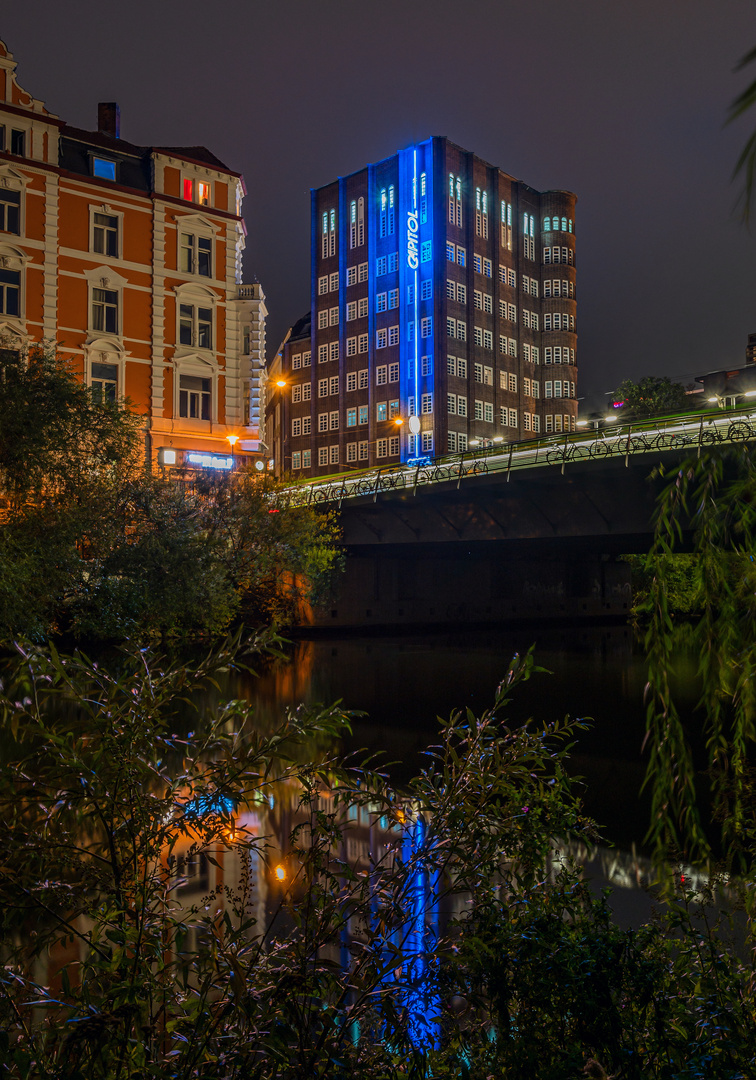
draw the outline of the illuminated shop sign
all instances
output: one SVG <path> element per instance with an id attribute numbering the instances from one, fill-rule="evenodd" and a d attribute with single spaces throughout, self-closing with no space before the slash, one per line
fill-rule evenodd
<path id="1" fill-rule="evenodd" d="M 188 452 L 186 455 L 186 461 L 190 464 L 199 466 L 205 468 L 224 470 L 229 470 L 233 468 L 234 460 L 232 456 L 222 456 L 206 453 Z"/>
<path id="2" fill-rule="evenodd" d="M 161 447 L 158 452 L 158 462 L 164 466 L 178 466 L 182 464 L 202 468 L 227 471 L 233 470 L 234 465 L 234 458 L 230 456 L 214 454 L 209 452 L 189 451 L 182 451 L 167 447 Z"/>
<path id="3" fill-rule="evenodd" d="M 409 210 L 407 213 L 407 261 L 408 265 L 411 270 L 417 270 L 419 263 L 418 230 L 419 230 L 418 215 L 417 210 Z"/>

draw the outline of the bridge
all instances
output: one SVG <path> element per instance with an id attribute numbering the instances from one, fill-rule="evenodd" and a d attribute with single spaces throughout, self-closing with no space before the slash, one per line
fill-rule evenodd
<path id="1" fill-rule="evenodd" d="M 329 628 L 501 622 L 509 620 L 627 615 L 631 602 L 629 568 L 620 556 L 649 550 L 657 486 L 649 479 L 657 464 L 681 460 L 709 448 L 735 446 L 756 442 L 756 411 L 740 409 L 670 417 L 591 432 L 475 449 L 463 455 L 318 479 L 288 490 L 285 497 L 290 504 L 339 508 L 346 556 L 346 573 L 331 601 L 313 614 L 315 625 Z"/>

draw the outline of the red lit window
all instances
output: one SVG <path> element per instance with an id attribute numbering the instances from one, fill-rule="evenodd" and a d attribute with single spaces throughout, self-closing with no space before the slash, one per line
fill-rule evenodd
<path id="1" fill-rule="evenodd" d="M 193 183 L 191 179 L 183 179 L 183 198 L 188 201 L 193 201 Z"/>

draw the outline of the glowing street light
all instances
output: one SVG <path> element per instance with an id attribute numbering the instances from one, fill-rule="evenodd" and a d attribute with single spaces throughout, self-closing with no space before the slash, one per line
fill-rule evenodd
<path id="1" fill-rule="evenodd" d="M 279 882 L 283 882 L 286 878 L 286 871 L 283 865 L 280 864 L 275 867 L 274 871 L 274 875 Z"/>

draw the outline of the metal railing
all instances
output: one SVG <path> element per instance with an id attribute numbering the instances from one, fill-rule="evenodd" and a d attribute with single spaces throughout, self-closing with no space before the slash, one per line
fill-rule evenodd
<path id="1" fill-rule="evenodd" d="M 486 447 L 408 465 L 395 464 L 307 481 L 285 488 L 284 496 L 290 506 L 340 503 L 346 499 L 370 496 L 376 501 L 379 494 L 402 490 L 416 492 L 419 487 L 442 483 L 456 482 L 457 487 L 468 477 L 504 473 L 508 482 L 511 472 L 527 469 L 560 466 L 563 474 L 567 465 L 579 462 L 624 458 L 627 465 L 631 456 L 688 449 L 697 451 L 717 445 L 735 445 L 756 440 L 756 412 L 741 409 L 657 418 L 588 434 L 581 432 Z"/>

